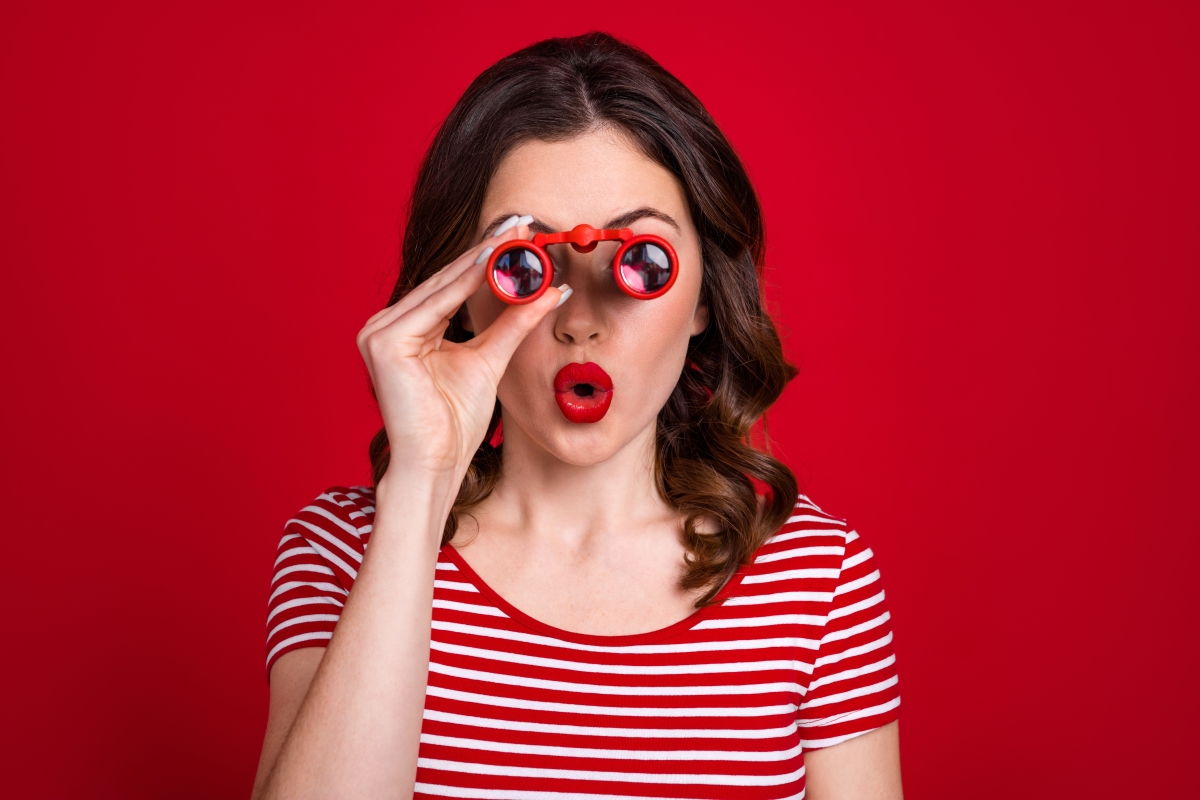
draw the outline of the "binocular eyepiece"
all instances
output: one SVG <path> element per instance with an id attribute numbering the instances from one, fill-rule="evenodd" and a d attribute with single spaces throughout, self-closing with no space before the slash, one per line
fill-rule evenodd
<path id="1" fill-rule="evenodd" d="M 494 294 L 506 303 L 521 304 L 535 301 L 553 282 L 553 262 L 545 249 L 548 245 L 569 243 L 580 253 L 591 252 L 601 241 L 617 241 L 621 243 L 612 261 L 613 274 L 619 288 L 627 295 L 636 299 L 653 299 L 668 291 L 678 275 L 678 259 L 673 247 L 663 238 L 650 234 L 635 235 L 630 229 L 596 229 L 582 223 L 570 231 L 535 235 L 532 241 L 516 240 L 501 244 L 491 255 L 487 264 L 487 279 Z"/>

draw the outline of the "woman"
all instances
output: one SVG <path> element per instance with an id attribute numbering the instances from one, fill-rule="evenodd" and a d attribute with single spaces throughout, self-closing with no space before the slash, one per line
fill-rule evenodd
<path id="1" fill-rule="evenodd" d="M 270 715 L 255 797 L 405 797 L 556 798 L 596 796 L 855 799 L 900 797 L 896 678 L 889 622 L 871 552 L 853 531 L 800 496 L 788 468 L 748 444 L 751 430 L 793 374 L 759 296 L 763 233 L 757 198 L 735 153 L 694 96 L 646 55 L 602 33 L 532 45 L 494 65 L 469 86 L 432 143 L 417 180 L 403 246 L 403 269 L 389 306 L 367 322 L 358 338 L 385 424 L 371 445 L 375 489 L 330 489 L 289 523 L 281 543 L 269 613 Z M 504 303 L 486 278 L 506 244 L 585 225 L 659 238 L 674 255 L 671 290 L 644 300 L 621 291 L 612 265 L 618 243 L 547 245 L 554 277 L 531 303 Z"/>

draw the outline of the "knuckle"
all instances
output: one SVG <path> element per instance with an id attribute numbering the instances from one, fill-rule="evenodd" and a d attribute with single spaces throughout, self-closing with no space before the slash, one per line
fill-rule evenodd
<path id="1" fill-rule="evenodd" d="M 363 346 L 367 353 L 374 357 L 380 356 L 385 352 L 387 343 L 387 336 L 381 335 L 381 331 L 374 331 L 369 333 L 364 337 Z"/>

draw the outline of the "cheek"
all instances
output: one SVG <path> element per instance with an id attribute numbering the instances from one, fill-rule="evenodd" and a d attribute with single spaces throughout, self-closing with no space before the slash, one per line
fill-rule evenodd
<path id="1" fill-rule="evenodd" d="M 678 379 L 678 374 L 686 358 L 688 339 L 686 335 L 680 336 L 678 329 L 671 331 L 657 331 L 650 334 L 649 340 L 642 340 L 638 349 L 642 354 L 641 365 L 645 372 L 649 386 L 659 387 L 657 394 L 662 395 L 663 403 Z M 665 393 L 661 387 L 666 387 Z"/>
<path id="2" fill-rule="evenodd" d="M 614 350 L 619 361 L 618 367 L 628 382 L 626 397 L 644 407 L 639 410 L 629 409 L 638 416 L 655 415 L 669 397 L 677 382 L 685 361 L 691 331 L 692 307 L 685 302 L 676 308 L 643 306 L 627 317 L 614 333 Z M 614 406 L 620 401 L 619 394 L 614 400 Z"/>
<path id="3" fill-rule="evenodd" d="M 558 407 L 553 403 L 552 390 L 553 372 L 558 363 L 568 357 L 557 344 L 554 336 L 552 318 L 546 317 L 534 328 L 518 346 L 508 364 L 498 386 L 498 394 L 503 405 L 510 406 L 514 403 L 535 407 L 540 404 Z"/>

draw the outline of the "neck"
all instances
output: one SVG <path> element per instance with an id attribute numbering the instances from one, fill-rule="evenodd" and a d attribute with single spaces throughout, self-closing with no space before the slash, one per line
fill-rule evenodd
<path id="1" fill-rule="evenodd" d="M 656 427 L 653 423 L 624 447 L 602 462 L 584 465 L 565 463 L 528 437 L 519 426 L 505 424 L 502 477 L 491 497 L 486 502 L 486 516 L 511 531 L 523 531 L 525 535 L 557 539 L 563 544 L 583 545 L 596 536 L 635 535 L 646 526 L 675 518 L 678 514 L 658 495 L 654 473 Z"/>

